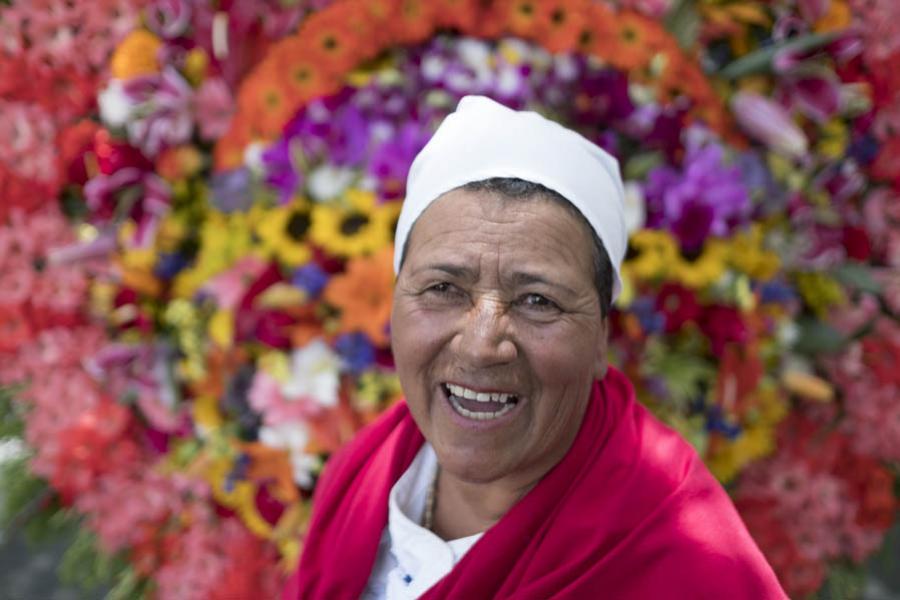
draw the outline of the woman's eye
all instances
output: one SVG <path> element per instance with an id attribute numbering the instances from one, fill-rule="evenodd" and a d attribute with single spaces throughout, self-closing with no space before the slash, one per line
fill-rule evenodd
<path id="1" fill-rule="evenodd" d="M 531 293 L 524 296 L 521 302 L 524 306 L 540 310 L 558 309 L 557 305 L 552 301 L 540 294 Z"/>
<path id="2" fill-rule="evenodd" d="M 426 291 L 442 294 L 446 293 L 450 291 L 452 287 L 450 283 L 445 282 L 441 282 L 433 285 L 429 287 Z"/>

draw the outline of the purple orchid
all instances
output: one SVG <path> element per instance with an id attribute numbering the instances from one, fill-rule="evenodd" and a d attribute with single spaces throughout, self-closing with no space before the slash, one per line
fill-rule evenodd
<path id="1" fill-rule="evenodd" d="M 645 187 L 648 215 L 648 226 L 658 228 L 670 228 L 678 237 L 684 250 L 690 252 L 701 248 L 705 239 L 710 235 L 725 236 L 735 227 L 744 223 L 749 215 L 749 197 L 739 167 L 725 164 L 722 147 L 712 143 L 699 147 L 688 148 L 682 173 L 668 166 L 659 167 L 650 172 Z"/>
<path id="2" fill-rule="evenodd" d="M 408 123 L 402 127 L 393 138 L 378 146 L 374 151 L 370 161 L 368 172 L 377 180 L 377 192 L 381 201 L 390 201 L 400 199 L 404 197 L 406 179 L 413 159 L 424 146 L 431 134 L 417 123 Z"/>

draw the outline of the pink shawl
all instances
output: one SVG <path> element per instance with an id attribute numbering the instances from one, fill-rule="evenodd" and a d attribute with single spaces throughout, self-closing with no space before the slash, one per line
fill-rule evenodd
<path id="1" fill-rule="evenodd" d="M 776 578 L 744 526 L 726 493 L 705 467 L 692 448 L 635 401 L 631 384 L 621 373 L 611 368 L 602 382 L 596 382 L 582 426 L 569 452 L 554 468 L 472 547 L 454 569 L 426 593 L 424 598 L 614 598 L 618 600 L 650 598 L 770 599 L 786 597 Z M 399 403 L 363 432 L 330 463 L 318 487 L 311 524 L 299 566 L 285 590 L 284 600 L 303 598 L 358 598 L 366 586 L 387 519 L 388 492 L 412 461 L 424 441 L 405 404 Z"/>

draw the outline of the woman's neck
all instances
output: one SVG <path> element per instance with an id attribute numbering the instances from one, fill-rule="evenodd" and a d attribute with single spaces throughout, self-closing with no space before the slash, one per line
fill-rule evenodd
<path id="1" fill-rule="evenodd" d="M 470 536 L 484 531 L 493 525 L 536 484 L 539 478 L 526 484 L 502 481 L 485 483 L 465 481 L 455 477 L 444 469 L 439 469 L 434 494 L 433 510 L 431 522 L 433 532 L 444 540 L 450 540 Z"/>

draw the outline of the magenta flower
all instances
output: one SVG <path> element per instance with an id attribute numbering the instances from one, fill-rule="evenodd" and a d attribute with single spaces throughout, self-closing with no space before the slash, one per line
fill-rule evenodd
<path id="1" fill-rule="evenodd" d="M 124 92 L 133 106 L 132 117 L 127 123 L 129 142 L 140 148 L 145 155 L 152 158 L 165 148 L 182 144 L 190 140 L 193 129 L 193 92 L 190 86 L 174 68 L 168 66 L 162 73 L 134 78 L 124 83 Z"/>
<path id="2" fill-rule="evenodd" d="M 739 167 L 725 164 L 723 149 L 714 143 L 705 146 L 689 148 L 681 172 L 667 166 L 656 168 L 649 174 L 644 190 L 647 203 L 647 223 L 651 228 L 669 228 L 679 237 L 683 249 L 690 251 L 698 250 L 709 235 L 724 236 L 736 226 L 744 223 L 749 215 L 749 195 L 743 181 Z"/>

